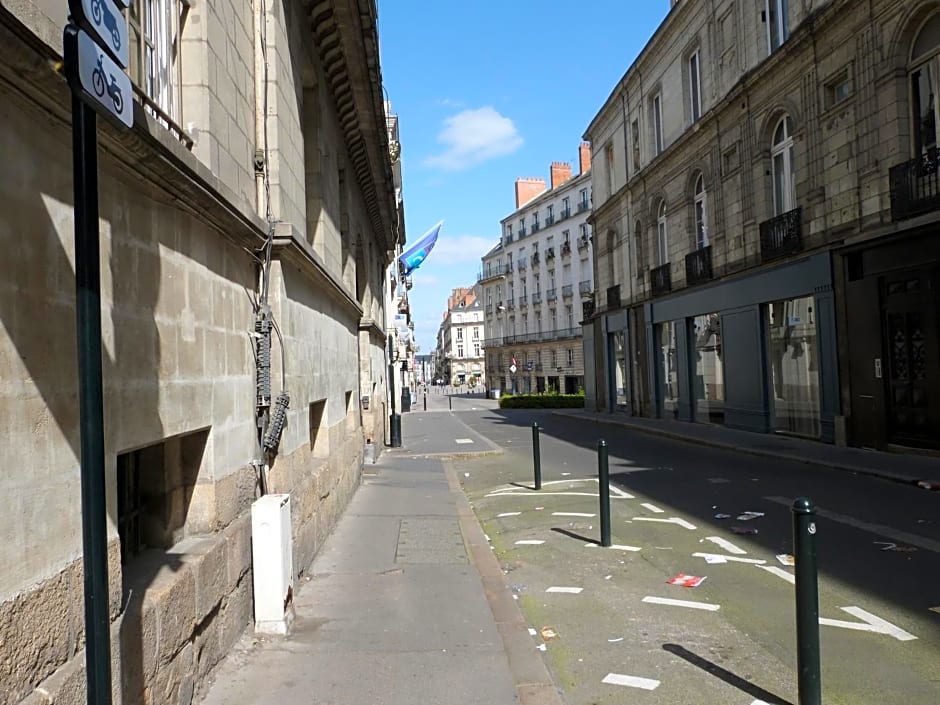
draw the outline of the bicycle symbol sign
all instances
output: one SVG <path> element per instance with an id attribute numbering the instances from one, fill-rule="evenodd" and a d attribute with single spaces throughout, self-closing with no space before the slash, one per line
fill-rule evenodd
<path id="1" fill-rule="evenodd" d="M 120 9 L 113 0 L 69 0 L 70 11 L 73 18 L 79 26 L 91 35 L 102 48 L 106 50 L 122 69 L 127 67 L 129 62 L 129 47 L 127 23 Z"/>

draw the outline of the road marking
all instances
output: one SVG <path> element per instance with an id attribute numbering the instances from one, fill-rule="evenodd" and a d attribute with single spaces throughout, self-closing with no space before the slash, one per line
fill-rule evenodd
<path id="1" fill-rule="evenodd" d="M 819 617 L 820 625 L 833 626 L 847 629 L 879 633 L 891 636 L 900 641 L 907 641 L 916 640 L 917 637 L 890 623 L 858 607 L 852 606 L 848 607 L 840 607 L 841 610 L 861 620 L 861 623 Z"/>
<path id="2" fill-rule="evenodd" d="M 631 687 L 647 690 L 654 690 L 660 685 L 660 681 L 656 680 L 626 675 L 620 674 L 610 673 L 602 679 L 602 683 Z"/>
<path id="3" fill-rule="evenodd" d="M 720 607 L 719 605 L 706 603 L 651 596 L 645 596 L 642 601 L 645 603 L 649 603 L 683 607 L 711 611 L 717 611 Z"/>
<path id="4" fill-rule="evenodd" d="M 723 558 L 727 561 L 734 562 L 749 563 L 747 564 L 761 565 L 766 564 L 766 560 L 761 560 L 748 558 L 744 558 L 737 556 L 726 556 L 719 554 L 697 552 L 692 554 L 695 557 L 705 558 L 707 560 L 710 558 Z"/>
<path id="5" fill-rule="evenodd" d="M 639 547 L 632 546 L 626 545 L 621 545 L 613 544 L 608 548 L 617 550 L 637 552 L 643 550 Z M 585 547 L 598 547 L 600 544 L 593 542 L 585 543 Z"/>
<path id="6" fill-rule="evenodd" d="M 553 512 L 552 515 L 553 516 L 583 517 L 591 518 L 597 515 L 593 513 L 565 512 Z"/>
<path id="7" fill-rule="evenodd" d="M 573 490 L 552 492 L 543 490 L 538 493 L 515 486 L 506 486 L 488 493 L 485 497 L 504 496 L 538 496 L 553 495 L 598 497 L 600 492 L 586 492 Z M 598 478 L 581 478 L 542 482 L 543 488 L 553 485 L 571 485 L 586 482 L 598 484 Z M 634 499 L 635 497 L 616 486 L 610 485 L 610 499 Z"/>
<path id="8" fill-rule="evenodd" d="M 474 442 L 472 439 L 466 438 L 457 438 L 459 439 L 455 439 L 455 443 L 460 444 L 471 444 Z"/>
<path id="9" fill-rule="evenodd" d="M 746 555 L 747 552 L 724 538 L 716 536 L 706 537 L 706 540 L 712 542 L 729 553 L 740 555 Z"/>
<path id="10" fill-rule="evenodd" d="M 521 515 L 521 512 L 505 512 L 507 513 L 502 513 L 497 515 L 497 518 L 499 518 L 517 516 Z"/>
<path id="11" fill-rule="evenodd" d="M 578 594 L 584 589 L 580 587 L 565 587 L 553 586 L 546 589 L 546 592 L 551 593 L 563 593 Z"/>
<path id="12" fill-rule="evenodd" d="M 633 518 L 634 521 L 641 521 L 665 523 L 676 524 L 690 530 L 696 530 L 697 527 L 689 522 L 683 519 L 675 517 L 666 519 L 647 517 L 638 517 Z"/>
<path id="13" fill-rule="evenodd" d="M 853 517 L 817 508 L 817 515 L 835 521 L 878 535 L 886 537 L 898 542 L 916 546 L 940 554 L 940 541 L 932 540 L 887 526 L 866 522 Z M 792 500 L 784 497 L 764 497 L 768 500 L 788 506 L 792 506 Z"/>
<path id="14" fill-rule="evenodd" d="M 528 630 L 530 636 L 536 636 L 537 633 L 535 629 L 530 627 Z"/>
<path id="15" fill-rule="evenodd" d="M 534 539 L 530 540 L 520 540 L 515 542 L 515 545 L 540 545 L 546 542 L 543 540 L 537 540 Z"/>
<path id="16" fill-rule="evenodd" d="M 658 507 L 650 503 L 643 503 L 640 505 L 654 513 L 664 513 L 664 511 Z"/>
<path id="17" fill-rule="evenodd" d="M 757 565 L 758 567 L 764 570 L 785 580 L 791 584 L 795 584 L 795 576 L 783 569 L 776 566 Z"/>

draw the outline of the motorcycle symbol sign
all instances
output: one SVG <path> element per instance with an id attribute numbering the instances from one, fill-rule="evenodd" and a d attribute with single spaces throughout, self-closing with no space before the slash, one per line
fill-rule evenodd
<path id="1" fill-rule="evenodd" d="M 95 38 L 98 42 L 122 68 L 128 67 L 129 59 L 129 47 L 127 23 L 117 4 L 112 0 L 69 0 L 70 11 L 73 17 L 81 27 Z"/>
<path id="2" fill-rule="evenodd" d="M 66 48 L 67 64 L 77 67 L 77 75 L 70 75 L 70 82 L 73 82 L 73 89 L 79 89 L 87 102 L 106 115 L 111 117 L 128 127 L 133 127 L 133 111 L 132 88 L 129 77 L 98 45 L 88 34 L 80 29 L 66 33 Z"/>

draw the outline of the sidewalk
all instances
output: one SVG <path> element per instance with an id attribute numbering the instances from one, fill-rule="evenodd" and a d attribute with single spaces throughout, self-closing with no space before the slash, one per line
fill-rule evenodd
<path id="1" fill-rule="evenodd" d="M 215 674 L 214 681 L 202 702 L 206 705 L 245 705 L 302 702 L 312 705 L 412 705 L 417 702 L 432 705 L 561 705 L 561 700 L 538 653 L 498 563 L 451 469 L 446 471 L 438 455 L 494 451 L 494 446 L 459 422 L 453 414 L 412 412 L 402 415 L 404 448 L 384 452 L 376 464 L 365 466 L 363 480 L 333 534 L 299 580 L 295 597 L 296 619 L 290 637 L 255 636 L 252 624 Z"/>
<path id="2" fill-rule="evenodd" d="M 559 415 L 591 419 L 599 423 L 609 424 L 690 443 L 729 449 L 757 456 L 771 457 L 827 467 L 862 474 L 871 475 L 906 484 L 919 484 L 927 489 L 940 489 L 940 460 L 930 457 L 835 446 L 830 444 L 773 434 L 762 434 L 711 425 L 660 419 L 641 418 L 624 415 L 582 410 L 566 410 L 555 412 Z"/>

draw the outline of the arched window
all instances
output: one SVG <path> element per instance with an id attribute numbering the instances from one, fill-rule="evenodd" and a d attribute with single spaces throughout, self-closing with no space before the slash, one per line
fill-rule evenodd
<path id="1" fill-rule="evenodd" d="M 659 205 L 657 219 L 657 241 L 658 263 L 661 267 L 669 262 L 667 225 L 666 220 L 666 205 L 663 199 Z"/>
<path id="2" fill-rule="evenodd" d="M 935 14 L 922 27 L 912 45 L 910 76 L 914 145 L 915 155 L 935 160 L 937 156 L 937 128 L 940 94 L 940 34 L 940 14 Z"/>
<path id="3" fill-rule="evenodd" d="M 793 160 L 793 149 L 792 122 L 789 116 L 784 116 L 778 123 L 774 131 L 771 150 L 774 206 L 774 215 L 780 215 L 794 209 L 796 205 L 795 184 L 795 174 Z"/>
<path id="4" fill-rule="evenodd" d="M 636 272 L 638 278 L 640 274 L 645 268 L 643 234 L 641 220 L 636 220 L 634 228 L 635 254 Z"/>
<path id="5" fill-rule="evenodd" d="M 700 172 L 696 179 L 694 189 L 694 216 L 696 243 L 696 248 L 701 249 L 707 247 L 709 244 L 707 220 L 706 197 L 703 174 Z"/>

